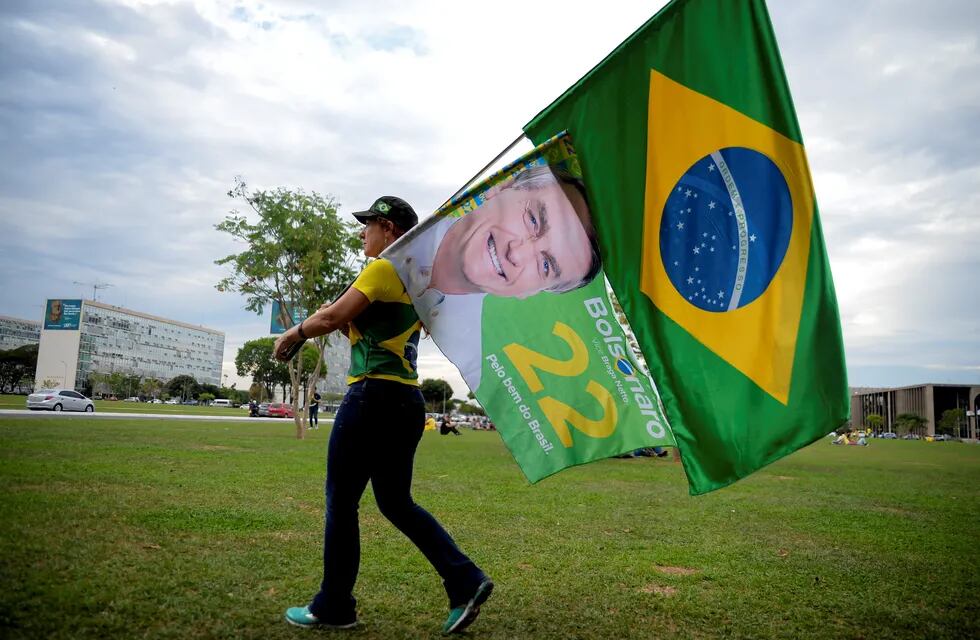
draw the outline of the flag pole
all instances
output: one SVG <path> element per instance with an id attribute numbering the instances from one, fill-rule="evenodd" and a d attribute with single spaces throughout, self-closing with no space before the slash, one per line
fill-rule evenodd
<path id="1" fill-rule="evenodd" d="M 526 137 L 523 132 L 494 158 L 481 169 L 472 177 L 452 196 L 439 207 L 435 210 L 439 212 L 453 201 L 461 194 L 478 178 L 488 169 L 514 148 L 520 141 Z M 384 253 L 395 247 L 401 247 L 423 233 L 433 224 L 437 217 L 434 213 L 421 221 L 408 231 L 401 236 L 391 245 L 382 252 L 381 257 L 384 257 Z"/>
<path id="2" fill-rule="evenodd" d="M 522 133 L 503 150 L 473 176 L 455 193 L 444 203 L 438 208 L 441 209 L 451 202 L 467 189 L 473 182 L 505 155 L 513 149 L 520 141 L 526 137 L 522 130 Z"/>

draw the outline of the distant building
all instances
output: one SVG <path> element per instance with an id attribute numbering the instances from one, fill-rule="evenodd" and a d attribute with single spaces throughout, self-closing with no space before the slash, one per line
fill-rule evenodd
<path id="1" fill-rule="evenodd" d="M 335 334 L 330 337 L 330 345 L 325 348 L 323 355 L 325 373 L 322 378 L 317 384 L 317 389 L 321 394 L 326 393 L 344 394 L 347 389 L 347 376 L 350 365 L 350 343 L 343 335 Z"/>
<path id="2" fill-rule="evenodd" d="M 40 340 L 41 322 L 5 316 L 0 316 L 0 350 L 11 350 L 25 345 L 38 344 Z"/>
<path id="3" fill-rule="evenodd" d="M 944 411 L 951 409 L 963 409 L 966 413 L 966 423 L 957 436 L 963 438 L 976 439 L 978 432 L 978 411 L 980 407 L 980 385 L 924 384 L 915 386 L 888 388 L 851 388 L 851 405 L 852 424 L 857 427 L 867 426 L 867 415 L 876 414 L 883 418 L 883 432 L 895 432 L 896 417 L 904 413 L 916 414 L 926 420 L 924 435 L 935 435 L 937 423 Z"/>
<path id="4" fill-rule="evenodd" d="M 219 331 L 88 300 L 50 299 L 41 329 L 35 388 L 48 380 L 69 388 L 83 389 L 91 373 L 121 373 L 166 381 L 178 375 L 190 375 L 200 383 L 220 385 L 225 336 Z"/>

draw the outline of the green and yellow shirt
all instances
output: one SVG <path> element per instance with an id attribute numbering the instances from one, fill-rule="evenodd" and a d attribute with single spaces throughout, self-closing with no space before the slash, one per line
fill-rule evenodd
<path id="1" fill-rule="evenodd" d="M 367 378 L 385 379 L 418 386 L 417 361 L 421 324 L 409 297 L 391 262 L 384 259 L 372 261 L 360 274 L 351 286 L 368 297 L 370 304 L 349 326 L 348 334 L 351 344 L 351 363 L 347 380 L 348 384 Z"/>

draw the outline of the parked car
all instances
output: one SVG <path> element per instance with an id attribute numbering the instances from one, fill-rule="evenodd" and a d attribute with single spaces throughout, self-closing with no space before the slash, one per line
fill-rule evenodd
<path id="1" fill-rule="evenodd" d="M 898 437 L 896 433 L 892 432 L 884 432 L 886 433 L 882 433 L 880 437 L 883 439 L 898 439 Z"/>
<path id="2" fill-rule="evenodd" d="M 258 409 L 258 417 L 269 417 L 269 409 L 270 403 L 260 403 Z"/>
<path id="3" fill-rule="evenodd" d="M 55 411 L 80 411 L 90 413 L 94 412 L 94 401 L 73 390 L 60 388 L 53 389 L 43 389 L 29 395 L 27 399 L 27 408 L 31 410 L 39 410 L 43 409 Z"/>
<path id="4" fill-rule="evenodd" d="M 211 406 L 220 407 L 225 407 L 229 408 L 232 407 L 232 402 L 228 399 L 219 399 L 212 400 Z"/>
<path id="5" fill-rule="evenodd" d="M 150 402 L 154 404 L 163 404 L 163 402 L 161 399 L 157 398 L 156 398 L 151 401 Z"/>
<path id="6" fill-rule="evenodd" d="M 267 414 L 269 417 L 294 418 L 294 413 L 292 405 L 284 403 L 270 403 L 267 409 Z"/>
<path id="7" fill-rule="evenodd" d="M 952 441 L 952 437 L 946 434 L 937 434 L 933 437 L 934 441 Z"/>
<path id="8" fill-rule="evenodd" d="M 180 401 L 176 398 L 172 398 L 165 401 L 164 400 L 164 404 L 172 405 L 176 405 L 180 403 Z"/>

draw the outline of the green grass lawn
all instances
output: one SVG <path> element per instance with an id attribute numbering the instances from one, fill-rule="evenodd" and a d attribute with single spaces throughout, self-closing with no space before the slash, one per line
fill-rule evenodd
<path id="1" fill-rule="evenodd" d="M 492 638 L 973 638 L 980 636 L 980 553 L 980 447 L 961 443 L 876 441 L 868 448 L 816 444 L 721 492 L 690 498 L 680 467 L 665 459 L 610 460 L 569 470 L 529 487 L 495 433 L 464 431 L 462 438 L 426 433 L 416 463 L 415 498 L 444 523 L 460 544 L 497 582 L 497 589 L 468 636 Z M 320 580 L 325 428 L 300 442 L 278 424 L 5 418 L 0 427 L 0 638 L 311 638 L 331 635 L 292 628 L 281 620 L 285 607 L 306 603 Z M 438 638 L 446 604 L 439 579 L 420 554 L 378 512 L 369 494 L 362 504 L 362 567 L 356 592 L 362 624 L 356 631 L 331 634 L 354 638 Z"/>

